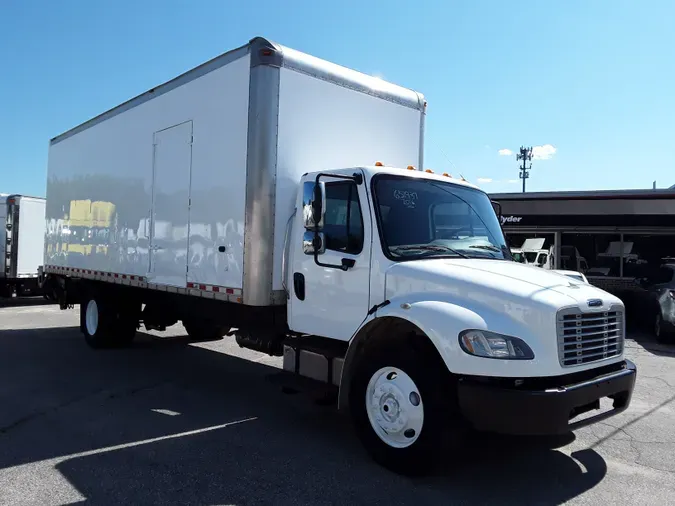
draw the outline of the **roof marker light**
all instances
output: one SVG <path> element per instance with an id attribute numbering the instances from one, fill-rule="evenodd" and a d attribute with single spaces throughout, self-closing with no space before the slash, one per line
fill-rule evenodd
<path id="1" fill-rule="evenodd" d="M 376 163 L 375 161 L 375 166 L 378 167 L 384 167 L 384 164 L 382 162 L 378 161 Z"/>
<path id="2" fill-rule="evenodd" d="M 430 169 L 426 169 L 425 172 L 427 173 L 429 173 L 433 174 L 433 171 Z"/>
<path id="3" fill-rule="evenodd" d="M 416 170 L 414 166 L 410 165 L 408 165 L 407 168 L 407 170 Z"/>
<path id="4" fill-rule="evenodd" d="M 442 176 L 448 177 L 452 177 L 451 175 L 446 172 L 442 174 L 444 175 Z"/>

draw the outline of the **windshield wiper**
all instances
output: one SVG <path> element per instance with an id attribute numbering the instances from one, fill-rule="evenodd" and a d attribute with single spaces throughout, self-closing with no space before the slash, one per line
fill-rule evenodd
<path id="1" fill-rule="evenodd" d="M 494 254 L 488 258 L 494 259 L 503 260 L 507 259 L 504 256 L 502 249 L 492 245 L 471 245 L 467 248 L 472 248 L 484 250 Z M 499 252 L 502 256 L 495 255 Z"/>
<path id="2" fill-rule="evenodd" d="M 495 246 L 491 245 L 470 245 L 469 248 L 483 249 L 487 250 L 501 253 L 502 251 L 501 249 Z"/>
<path id="3" fill-rule="evenodd" d="M 456 255 L 463 258 L 470 258 L 469 256 L 449 247 L 441 245 L 423 245 L 415 246 L 409 245 L 411 246 L 396 246 L 389 249 L 402 251 L 421 250 L 431 252 L 448 252 Z"/>

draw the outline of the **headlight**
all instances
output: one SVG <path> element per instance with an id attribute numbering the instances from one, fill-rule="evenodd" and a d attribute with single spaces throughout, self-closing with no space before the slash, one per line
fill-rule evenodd
<path id="1" fill-rule="evenodd" d="M 530 360 L 534 358 L 534 354 L 530 347 L 521 339 L 514 337 L 483 330 L 468 329 L 460 333 L 459 338 L 460 345 L 464 352 L 479 357 L 499 359 Z"/>

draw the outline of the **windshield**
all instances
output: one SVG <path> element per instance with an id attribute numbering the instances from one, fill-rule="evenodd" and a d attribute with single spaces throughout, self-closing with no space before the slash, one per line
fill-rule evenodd
<path id="1" fill-rule="evenodd" d="M 448 257 L 510 259 L 510 255 L 496 215 L 488 196 L 480 191 L 443 182 L 399 176 L 381 175 L 376 177 L 373 184 L 379 225 L 385 254 L 390 258 L 398 260 L 428 257 Z"/>

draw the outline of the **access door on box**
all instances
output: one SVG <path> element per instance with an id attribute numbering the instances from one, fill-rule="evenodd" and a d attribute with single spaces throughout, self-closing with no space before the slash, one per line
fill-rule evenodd
<path id="1" fill-rule="evenodd" d="M 190 192 L 193 129 L 192 120 L 155 132 L 153 142 L 153 170 L 152 203 L 150 231 L 149 263 L 148 282 L 181 287 L 186 287 L 189 226 Z"/>

